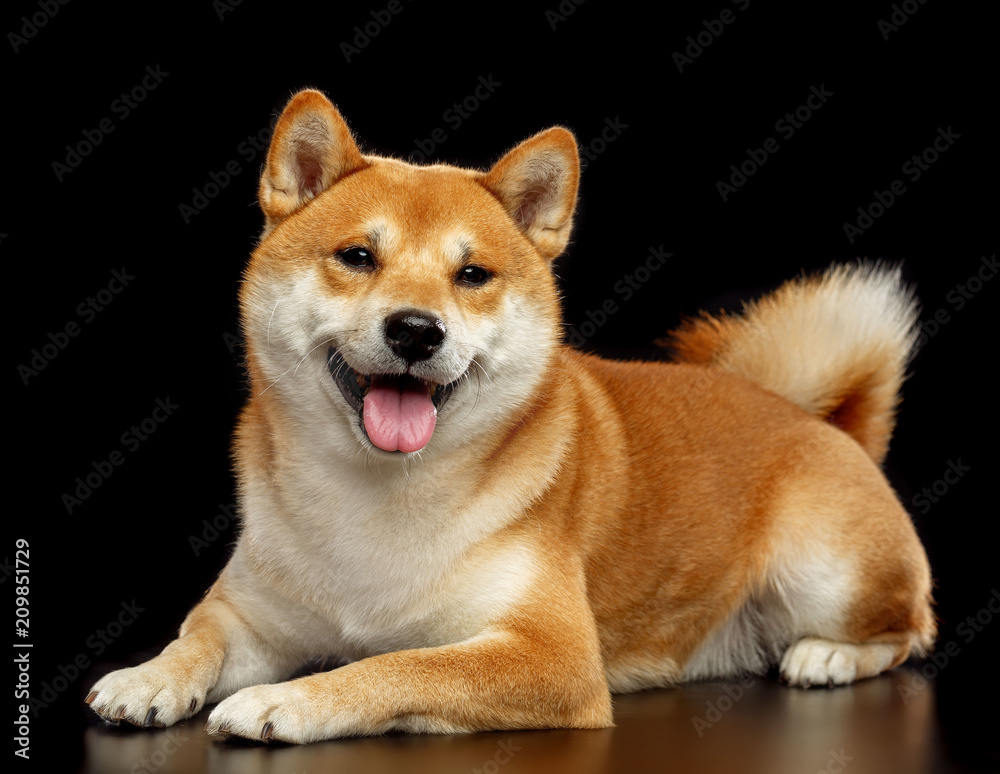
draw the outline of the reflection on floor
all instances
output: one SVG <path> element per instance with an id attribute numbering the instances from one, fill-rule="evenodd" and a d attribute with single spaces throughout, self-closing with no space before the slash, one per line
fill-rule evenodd
<path id="1" fill-rule="evenodd" d="M 935 683 L 926 681 L 915 668 L 905 668 L 846 688 L 793 690 L 764 679 L 699 684 L 616 697 L 616 727 L 607 730 L 508 732 L 454 736 L 391 735 L 387 737 L 333 741 L 304 746 L 242 744 L 214 741 L 202 732 L 208 711 L 172 729 L 143 730 L 94 724 L 85 731 L 86 774 L 163 774 L 209 772 L 240 774 L 355 771 L 370 774 L 473 772 L 514 774 L 518 772 L 573 772 L 579 774 L 718 771 L 771 774 L 894 772 L 964 771 L 947 761 L 936 714 Z"/>

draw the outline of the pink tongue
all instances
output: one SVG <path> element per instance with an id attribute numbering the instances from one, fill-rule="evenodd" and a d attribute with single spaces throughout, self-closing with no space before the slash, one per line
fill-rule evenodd
<path id="1" fill-rule="evenodd" d="M 423 448 L 430 440 L 436 421 L 436 411 L 426 386 L 411 379 L 396 377 L 374 376 L 368 392 L 364 398 L 363 418 L 366 432 L 373 444 L 386 451 L 414 452 Z"/>

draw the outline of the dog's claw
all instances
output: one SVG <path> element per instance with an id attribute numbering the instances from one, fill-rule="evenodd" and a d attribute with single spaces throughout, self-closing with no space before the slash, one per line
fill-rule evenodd
<path id="1" fill-rule="evenodd" d="M 193 697 L 190 702 L 189 705 L 189 710 L 190 712 L 194 712 L 197 706 L 197 698 Z"/>
<path id="2" fill-rule="evenodd" d="M 229 735 L 230 729 L 229 723 L 223 723 L 218 725 L 208 722 L 205 727 L 205 732 L 210 735 Z"/>
<path id="3" fill-rule="evenodd" d="M 261 739 L 265 741 L 270 741 L 273 733 L 273 723 L 269 721 L 270 722 L 265 723 L 262 729 L 261 734 Z"/>
<path id="4" fill-rule="evenodd" d="M 143 727 L 149 727 L 155 724 L 155 720 L 157 712 L 157 710 L 155 707 L 151 707 L 147 713 L 143 722 Z"/>
<path id="5" fill-rule="evenodd" d="M 95 691 L 91 691 L 84 700 L 86 704 L 91 705 L 96 698 L 99 693 Z"/>

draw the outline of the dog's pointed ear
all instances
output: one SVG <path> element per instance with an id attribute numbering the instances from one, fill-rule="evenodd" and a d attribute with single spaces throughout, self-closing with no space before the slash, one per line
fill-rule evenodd
<path id="1" fill-rule="evenodd" d="M 346 175 L 364 168 L 367 164 L 342 116 L 324 94 L 308 88 L 295 94 L 284 109 L 275 127 L 259 187 L 259 202 L 266 218 L 265 230 L 268 231 Z"/>
<path id="2" fill-rule="evenodd" d="M 479 180 L 500 202 L 545 259 L 554 259 L 564 250 L 570 235 L 579 182 L 580 168 L 578 149 L 574 136 L 568 129 L 556 126 L 543 131 L 526 140 L 507 153 L 487 172 Z"/>

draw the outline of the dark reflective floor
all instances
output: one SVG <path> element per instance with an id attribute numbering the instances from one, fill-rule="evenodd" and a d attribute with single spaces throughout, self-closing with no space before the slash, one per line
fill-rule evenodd
<path id="1" fill-rule="evenodd" d="M 394 736 L 325 742 L 303 747 L 246 745 L 213 741 L 202 732 L 208 711 L 176 728 L 144 731 L 93 724 L 85 732 L 85 763 L 81 771 L 90 774 L 162 774 L 212 772 L 227 774 L 287 774 L 337 772 L 444 774 L 470 772 L 514 774 L 518 772 L 571 772 L 575 774 L 714 771 L 771 774 L 934 772 L 984 771 L 989 769 L 956 762 L 943 737 L 934 683 L 925 683 L 914 669 L 901 669 L 885 676 L 840 689 L 792 690 L 767 680 L 739 683 L 707 683 L 616 697 L 616 728 L 599 731 L 547 731 L 446 736 Z"/>

